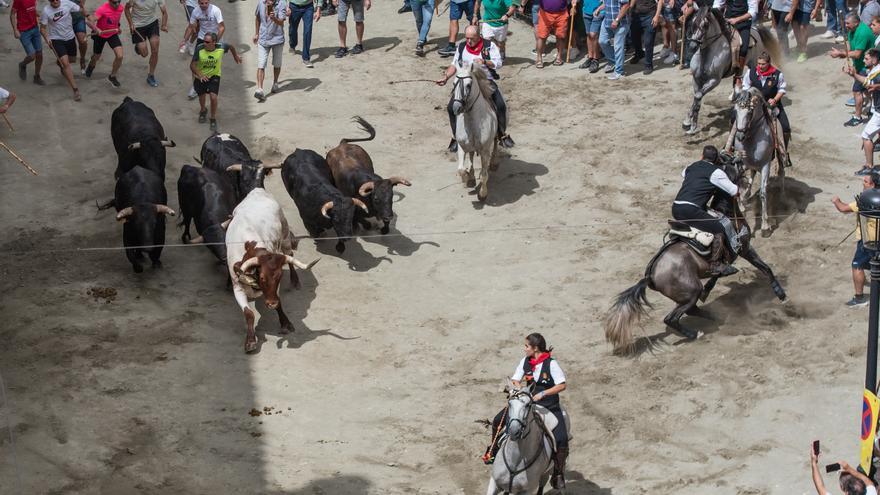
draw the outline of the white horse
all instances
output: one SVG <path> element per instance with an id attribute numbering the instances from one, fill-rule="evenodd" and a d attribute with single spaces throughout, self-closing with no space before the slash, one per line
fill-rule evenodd
<path id="1" fill-rule="evenodd" d="M 502 441 L 494 462 L 486 495 L 508 494 L 513 495 L 541 495 L 544 487 L 553 472 L 552 439 L 545 430 L 535 404 L 532 399 L 531 388 L 511 389 L 508 401 L 508 407 L 506 417 L 506 436 Z"/>
<path id="2" fill-rule="evenodd" d="M 456 117 L 456 127 L 455 138 L 458 144 L 458 173 L 465 184 L 474 180 L 474 154 L 479 154 L 481 162 L 480 185 L 478 199 L 483 202 L 488 195 L 489 170 L 494 160 L 497 147 L 497 121 L 496 112 L 491 99 L 492 87 L 482 68 L 478 67 L 471 63 L 457 68 L 451 98 L 453 113 Z M 470 166 L 466 170 L 465 163 L 466 155 L 470 161 Z"/>

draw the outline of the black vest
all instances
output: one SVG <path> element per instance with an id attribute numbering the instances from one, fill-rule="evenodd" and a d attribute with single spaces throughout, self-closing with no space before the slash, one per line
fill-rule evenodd
<path id="1" fill-rule="evenodd" d="M 738 17 L 743 15 L 748 12 L 748 0 L 726 0 L 726 6 L 724 18 L 729 18 Z M 751 19 L 748 20 L 750 23 Z"/>
<path id="2" fill-rule="evenodd" d="M 689 202 L 700 208 L 705 210 L 708 203 L 717 188 L 710 180 L 712 173 L 719 169 L 717 166 L 707 161 L 702 160 L 692 164 L 686 169 L 684 179 L 681 187 L 674 201 Z"/>
<path id="3" fill-rule="evenodd" d="M 880 91 L 871 91 L 873 106 L 876 108 L 880 108 Z M 880 76 L 875 76 L 875 77 L 866 81 L 865 86 L 872 84 L 877 84 L 880 80 Z"/>
<path id="4" fill-rule="evenodd" d="M 555 382 L 550 371 L 550 364 L 553 358 L 551 357 L 542 362 L 540 376 L 534 378 L 534 371 L 528 357 L 524 359 L 523 370 L 524 373 L 523 380 L 528 383 L 534 380 L 535 384 L 534 394 L 542 392 L 555 386 Z M 546 396 L 536 403 L 549 409 L 557 407 L 560 403 L 558 393 L 550 396 Z"/>
<path id="5" fill-rule="evenodd" d="M 490 52 L 491 45 L 491 41 L 483 39 L 483 48 L 481 52 L 482 59 L 487 62 L 491 61 Z M 466 46 L 467 40 L 463 40 L 458 46 L 458 57 L 459 61 L 458 63 L 459 67 L 462 67 L 462 59 L 464 50 Z M 498 74 L 494 69 L 487 66 L 486 67 L 491 75 L 493 80 L 501 79 Z"/>
<path id="6" fill-rule="evenodd" d="M 760 90 L 765 100 L 769 100 L 778 94 L 778 88 L 780 72 L 779 70 L 774 71 L 772 75 L 768 76 L 763 84 L 761 83 L 756 67 L 750 70 L 749 75 L 750 85 Z M 777 106 L 782 109 L 781 100 Z"/>

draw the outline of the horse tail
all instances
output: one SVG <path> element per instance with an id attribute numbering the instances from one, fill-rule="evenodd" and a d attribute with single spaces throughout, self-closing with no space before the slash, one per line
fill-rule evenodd
<path id="1" fill-rule="evenodd" d="M 372 125 L 367 122 L 366 120 L 359 116 L 354 116 L 351 120 L 357 123 L 361 130 L 368 133 L 370 135 L 365 138 L 343 138 L 340 144 L 352 143 L 353 142 L 370 141 L 374 139 L 376 135 L 376 132 Z"/>
<path id="2" fill-rule="evenodd" d="M 769 53 L 772 59 L 777 65 L 781 65 L 782 58 L 780 46 L 779 42 L 766 26 L 758 26 L 757 29 L 765 50 Z"/>
<path id="3" fill-rule="evenodd" d="M 632 352 L 634 344 L 632 329 L 647 312 L 647 308 L 652 308 L 646 297 L 646 288 L 650 285 L 649 277 L 644 277 L 638 283 L 618 294 L 605 319 L 604 325 L 606 341 L 612 344 L 614 354 L 628 354 Z"/>

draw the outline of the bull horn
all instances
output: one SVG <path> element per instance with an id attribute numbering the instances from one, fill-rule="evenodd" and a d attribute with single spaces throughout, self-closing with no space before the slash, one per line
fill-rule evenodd
<path id="1" fill-rule="evenodd" d="M 226 172 L 241 172 L 242 168 L 242 164 L 236 164 L 226 167 Z"/>
<path id="2" fill-rule="evenodd" d="M 131 151 L 135 150 L 140 149 L 141 145 L 141 143 L 139 142 L 133 142 L 135 143 L 131 143 L 128 147 L 128 150 L 132 150 Z"/>
<path id="3" fill-rule="evenodd" d="M 374 188 L 375 185 L 373 181 L 368 181 L 361 185 L 357 193 L 361 196 L 366 196 L 370 194 Z"/>
<path id="4" fill-rule="evenodd" d="M 169 140 L 165 139 L 167 140 L 162 140 L 161 143 L 163 147 L 176 147 L 176 143 L 172 140 Z"/>
<path id="5" fill-rule="evenodd" d="M 321 258 L 318 258 L 308 264 L 303 263 L 292 256 L 286 256 L 286 261 L 288 264 L 292 264 L 296 267 L 302 270 L 310 270 L 313 266 L 319 262 Z"/>
<path id="6" fill-rule="evenodd" d="M 264 169 L 279 169 L 283 167 L 283 163 L 279 163 L 281 164 L 263 165 L 262 165 Z"/>
<path id="7" fill-rule="evenodd" d="M 259 257 L 255 256 L 250 258 L 243 263 L 240 267 L 240 272 L 245 273 L 249 270 L 259 265 Z"/>
<path id="8" fill-rule="evenodd" d="M 369 210 L 365 203 L 359 199 L 355 198 L 352 198 L 352 202 L 357 206 L 361 208 L 365 212 L 369 213 Z"/>
<path id="9" fill-rule="evenodd" d="M 131 207 L 126 207 L 118 212 L 116 218 L 117 221 L 125 221 L 127 217 L 133 214 L 133 208 Z"/>
<path id="10" fill-rule="evenodd" d="M 158 205 L 154 205 L 157 213 L 164 214 L 172 216 L 175 216 L 176 214 L 174 210 L 165 205 L 160 205 L 156 204 Z"/>
<path id="11" fill-rule="evenodd" d="M 220 224 L 223 229 L 226 230 L 231 222 L 232 220 L 231 218 L 225 221 Z"/>
<path id="12" fill-rule="evenodd" d="M 200 244 L 204 242 L 204 240 L 203 236 L 198 236 L 194 238 L 193 238 L 188 241 L 187 240 L 187 244 Z"/>
<path id="13" fill-rule="evenodd" d="M 405 178 L 397 176 L 393 176 L 389 178 L 389 180 L 393 186 L 401 184 L 407 186 L 411 186 L 411 182 Z"/>
<path id="14" fill-rule="evenodd" d="M 327 215 L 328 210 L 332 209 L 334 205 L 333 201 L 329 201 L 322 206 L 321 211 L 322 216 L 329 219 L 330 218 L 328 214 Z"/>

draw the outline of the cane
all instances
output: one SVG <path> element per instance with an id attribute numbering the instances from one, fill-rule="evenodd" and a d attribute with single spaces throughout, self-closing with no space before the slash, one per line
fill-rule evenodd
<path id="1" fill-rule="evenodd" d="M 17 154 L 7 145 L 4 142 L 0 141 L 0 145 L 3 149 L 9 153 L 27 169 L 31 173 L 35 176 L 39 174 L 23 159 Z"/>
<path id="2" fill-rule="evenodd" d="M 5 121 L 7 125 L 13 133 L 15 130 L 13 126 L 8 118 L 5 113 L 3 114 L 2 114 Z"/>
<path id="3" fill-rule="evenodd" d="M 683 14 L 682 29 L 681 36 L 680 59 L 680 69 L 684 67 L 685 61 L 685 47 L 687 30 L 686 25 L 687 19 L 689 14 L 686 10 Z"/>
<path id="4" fill-rule="evenodd" d="M 575 16 L 572 12 L 570 15 L 570 24 L 568 34 L 568 38 L 566 58 L 566 63 L 570 63 L 570 56 L 573 37 L 573 29 Z"/>
<path id="5" fill-rule="evenodd" d="M 837 12 L 839 25 L 843 26 L 844 38 L 844 44 L 846 52 L 845 57 L 845 64 L 848 68 L 851 64 L 850 55 L 850 47 L 848 37 L 848 33 L 845 22 L 845 18 L 842 14 L 842 11 L 838 9 Z"/>

